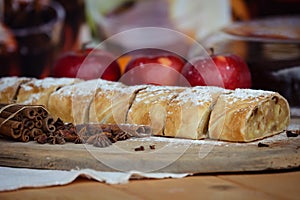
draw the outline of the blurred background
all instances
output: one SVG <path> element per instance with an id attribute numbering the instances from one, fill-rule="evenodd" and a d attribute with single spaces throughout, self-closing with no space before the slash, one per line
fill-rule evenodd
<path id="1" fill-rule="evenodd" d="M 40 77 L 52 76 L 53 65 L 60 56 L 67 52 L 80 50 L 85 43 L 96 44 L 116 34 L 133 28 L 148 27 L 162 27 L 178 31 L 197 41 L 206 49 L 213 48 L 216 54 L 235 53 L 242 57 L 248 63 L 252 76 L 252 87 L 256 89 L 265 89 L 277 91 L 287 97 L 292 106 L 300 106 L 300 15 L 300 0 L 294 0 L 169 0 L 37 0 L 0 0 L 0 76 L 21 76 Z M 144 42 L 143 36 L 136 35 L 133 40 L 119 41 L 114 47 L 126 49 L 128 45 Z M 154 41 L 167 46 L 166 41 L 163 37 Z M 170 40 L 176 45 L 188 48 L 189 43 L 183 44 Z M 121 63 L 120 67 L 124 67 L 124 63 Z"/>

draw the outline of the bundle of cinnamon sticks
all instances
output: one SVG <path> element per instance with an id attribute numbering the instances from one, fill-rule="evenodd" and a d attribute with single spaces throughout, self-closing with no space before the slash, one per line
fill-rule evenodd
<path id="1" fill-rule="evenodd" d="M 42 106 L 33 106 L 14 104 L 0 104 L 0 135 L 11 139 L 20 141 L 27 142 L 31 139 L 46 132 L 46 133 L 50 132 L 54 132 L 56 129 L 54 125 L 55 121 L 49 114 L 47 110 Z"/>
<path id="2" fill-rule="evenodd" d="M 65 142 L 82 143 L 92 144 L 99 147 L 105 147 L 110 145 L 115 142 L 128 139 L 132 137 L 143 137 L 151 135 L 151 128 L 148 126 L 125 124 L 81 124 L 75 125 L 71 123 L 66 124 L 61 120 L 59 118 L 55 120 L 43 106 L 37 105 L 4 104 L 0 104 L 0 136 L 16 141 L 27 142 L 31 140 L 34 140 L 41 144 L 47 143 L 54 144 L 64 144 Z"/>

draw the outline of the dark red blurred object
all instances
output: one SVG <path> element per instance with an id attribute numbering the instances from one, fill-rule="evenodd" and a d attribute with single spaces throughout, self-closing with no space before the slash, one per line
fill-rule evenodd
<path id="1" fill-rule="evenodd" d="M 118 81 L 121 75 L 120 68 L 113 55 L 103 50 L 98 50 L 87 49 L 75 52 L 74 51 L 66 53 L 58 59 L 54 66 L 53 71 L 53 77 L 74 77 L 81 78 L 86 80 L 100 78 L 107 80 L 114 81 Z"/>
<path id="2" fill-rule="evenodd" d="M 11 75 L 10 74 L 10 70 L 14 68 L 16 63 L 14 61 L 17 54 L 17 43 L 11 32 L 1 23 L 0 24 L 0 77 L 7 76 Z"/>

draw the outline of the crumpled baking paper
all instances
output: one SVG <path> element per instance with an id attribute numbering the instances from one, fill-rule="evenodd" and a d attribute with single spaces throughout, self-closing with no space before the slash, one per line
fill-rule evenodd
<path id="1" fill-rule="evenodd" d="M 121 172 L 108 172 L 96 171 L 91 169 L 73 170 L 69 171 L 57 170 L 46 170 L 34 169 L 22 168 L 0 167 L 0 191 L 16 190 L 21 188 L 53 186 L 58 185 L 64 185 L 73 182 L 77 177 L 82 176 L 87 178 L 96 180 L 100 182 L 104 182 L 108 184 L 122 184 L 127 183 L 130 179 L 145 178 L 152 178 L 156 179 L 169 178 L 182 178 L 187 176 L 191 174 L 185 173 L 176 174 L 172 173 L 145 173 L 137 171 Z"/>

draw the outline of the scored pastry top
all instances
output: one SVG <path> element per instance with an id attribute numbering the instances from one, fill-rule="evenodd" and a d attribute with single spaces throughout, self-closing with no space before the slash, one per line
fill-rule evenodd
<path id="1" fill-rule="evenodd" d="M 16 103 L 38 105 L 44 105 L 54 117 L 59 117 L 64 121 L 78 124 L 85 123 L 127 123 L 143 125 L 150 125 L 155 135 L 195 139 L 207 138 L 231 141 L 246 142 L 276 134 L 286 129 L 290 120 L 288 102 L 279 93 L 270 91 L 246 89 L 227 90 L 219 87 L 209 86 L 184 87 L 147 85 L 127 86 L 121 83 L 97 79 L 85 81 L 80 79 L 64 78 L 28 79 L 31 81 L 20 83 L 21 78 L 0 78 L 0 100 L 4 103 L 11 103 L 11 99 L 16 99 Z M 3 94 L 11 92 L 10 99 Z"/>
<path id="2" fill-rule="evenodd" d="M 46 88 L 44 89 L 50 88 L 54 86 L 58 86 L 60 85 L 62 86 L 72 84 L 75 82 L 79 81 L 79 79 L 69 78 L 56 78 L 48 77 L 44 79 L 34 79 L 34 80 L 29 82 L 26 84 L 21 85 L 21 88 L 26 91 L 33 90 L 34 87 L 41 89 L 42 88 Z"/>
<path id="3" fill-rule="evenodd" d="M 259 101 L 259 99 L 268 97 L 269 96 L 276 94 L 276 92 L 263 90 L 244 89 L 236 89 L 231 92 L 232 93 L 223 94 L 221 95 L 228 103 L 233 104 L 236 102 L 245 100 L 250 101 Z"/>
<path id="4" fill-rule="evenodd" d="M 81 81 L 80 79 L 70 78 L 58 78 L 46 77 L 48 78 L 40 79 L 32 79 L 32 80 L 21 85 L 17 99 L 17 103 L 28 104 L 32 105 L 34 104 L 47 106 L 48 102 L 48 99 L 49 95 L 64 86 L 71 85 L 75 83 L 77 83 Z"/>
<path id="5" fill-rule="evenodd" d="M 192 103 L 195 105 L 202 105 L 206 103 L 211 103 L 214 99 L 216 94 L 217 97 L 218 95 L 219 94 L 224 92 L 228 90 L 218 87 L 215 87 L 197 86 L 195 87 L 191 87 L 184 90 L 185 91 L 180 92 L 176 98 L 177 99 L 179 100 L 176 102 L 180 105 L 184 104 L 188 102 Z"/>
<path id="6" fill-rule="evenodd" d="M 153 101 L 162 100 L 170 100 L 174 97 L 174 93 L 176 93 L 180 91 L 183 91 L 184 89 L 183 87 L 165 86 L 158 86 L 148 85 L 146 88 L 139 93 L 138 94 L 135 99 L 135 102 L 141 102 L 146 104 L 151 102 L 148 100 L 154 97 L 155 100 Z"/>
<path id="7" fill-rule="evenodd" d="M 21 78 L 19 77 L 4 77 L 0 79 L 0 91 L 1 91 L 16 84 L 16 83 L 20 81 Z M 30 80 L 29 78 L 25 78 L 23 79 Z"/>

